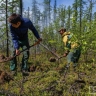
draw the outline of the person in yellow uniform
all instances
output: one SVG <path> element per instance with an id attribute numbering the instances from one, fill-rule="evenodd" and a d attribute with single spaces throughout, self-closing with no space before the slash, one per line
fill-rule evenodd
<path id="1" fill-rule="evenodd" d="M 65 28 L 61 28 L 59 31 L 60 35 L 61 34 L 63 42 L 64 42 L 65 48 L 64 46 L 65 50 L 64 57 L 68 56 L 67 57 L 67 63 L 66 68 L 69 68 L 70 67 L 70 63 L 74 63 L 73 64 L 74 69 L 76 67 L 81 54 L 81 46 L 77 39 L 72 33 L 68 32 L 67 33 Z"/>

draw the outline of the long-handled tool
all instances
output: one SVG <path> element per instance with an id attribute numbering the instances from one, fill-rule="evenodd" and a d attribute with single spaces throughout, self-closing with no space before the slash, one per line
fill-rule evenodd
<path id="1" fill-rule="evenodd" d="M 44 44 L 40 43 L 41 47 L 42 46 L 50 52 L 55 56 L 58 58 L 59 58 L 59 56 L 48 48 L 48 46 L 47 48 Z"/>
<path id="2" fill-rule="evenodd" d="M 61 56 L 61 57 L 57 55 L 57 54 L 50 50 L 49 49 L 49 48 L 45 46 L 41 43 L 39 44 L 42 46 L 50 52 L 55 56 L 57 57 L 57 59 L 53 57 L 50 57 L 49 61 L 52 62 L 54 62 L 62 58 L 63 57 L 65 56 Z"/>
<path id="3" fill-rule="evenodd" d="M 6 57 L 3 55 L 0 56 L 0 63 L 9 61 L 16 57 L 17 56 L 18 56 L 25 51 L 27 51 L 29 49 L 27 48 L 25 49 L 19 52 L 21 53 L 19 55 L 15 55 L 11 57 Z M 29 46 L 29 48 L 30 48 L 40 43 L 38 41 L 33 44 L 34 45 Z"/>

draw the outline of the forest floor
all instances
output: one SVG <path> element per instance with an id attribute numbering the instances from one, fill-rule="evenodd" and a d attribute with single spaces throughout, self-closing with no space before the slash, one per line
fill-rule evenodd
<path id="1" fill-rule="evenodd" d="M 20 70 L 20 59 L 21 57 L 18 58 L 18 63 L 17 76 L 11 77 L 10 71 L 9 68 L 9 62 L 3 63 L 0 64 L 0 71 L 4 71 L 8 76 L 5 75 L 4 79 L 0 78 L 0 96 L 96 96 L 96 64 L 93 63 L 95 62 L 89 62 L 92 60 L 88 60 L 86 63 L 81 55 L 78 65 L 75 69 L 73 68 L 72 63 L 69 69 L 65 69 L 66 62 L 66 58 L 63 58 L 58 61 L 54 62 L 50 62 L 49 59 L 51 55 L 43 54 L 39 54 L 41 55 L 36 55 L 36 57 L 30 56 L 29 61 L 29 66 L 32 66 L 31 73 L 30 71 L 29 76 L 22 76 L 22 74 Z"/>

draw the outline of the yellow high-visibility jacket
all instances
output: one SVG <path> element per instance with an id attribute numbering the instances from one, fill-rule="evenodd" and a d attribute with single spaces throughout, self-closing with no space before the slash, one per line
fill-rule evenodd
<path id="1" fill-rule="evenodd" d="M 65 46 L 65 50 L 69 50 L 69 51 L 77 48 L 81 45 L 79 44 L 77 39 L 72 33 L 68 32 L 64 32 L 62 35 L 63 41 Z"/>

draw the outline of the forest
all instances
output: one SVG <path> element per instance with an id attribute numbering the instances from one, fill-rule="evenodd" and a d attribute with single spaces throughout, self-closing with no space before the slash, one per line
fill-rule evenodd
<path id="1" fill-rule="evenodd" d="M 63 4 L 58 7 L 57 6 L 57 0 L 54 0 L 54 4 L 52 6 L 51 4 L 51 0 L 43 0 L 43 2 L 39 3 L 38 4 L 38 0 L 32 0 L 32 5 L 30 6 L 26 9 L 24 7 L 24 1 L 22 0 L 0 0 L 0 60 L 2 55 L 6 57 L 10 57 L 12 53 L 12 51 L 13 45 L 9 27 L 8 18 L 12 13 L 17 13 L 26 18 L 29 18 L 32 22 L 38 31 L 38 32 L 42 38 L 42 43 L 31 47 L 29 51 L 30 51 L 30 56 L 28 62 L 28 66 L 30 66 L 30 72 L 29 76 L 22 76 L 22 74 L 20 70 L 22 55 L 24 54 L 20 54 L 17 58 L 18 66 L 17 72 L 17 76 L 12 77 L 10 73 L 10 69 L 9 66 L 10 60 L 7 62 L 1 62 L 0 65 L 0 96 L 96 96 L 96 42 L 96 12 L 94 10 L 94 6 L 96 6 L 96 0 L 74 0 L 73 4 L 71 6 L 67 6 Z M 60 34 L 58 32 L 61 27 L 62 29 L 62 27 L 66 28 L 68 32 L 69 32 L 73 33 L 80 43 L 82 47 L 81 55 L 77 66 L 75 70 L 73 68 L 71 63 L 70 68 L 71 69 L 65 70 L 65 67 L 67 63 L 66 57 L 61 57 L 64 53 L 65 49 L 64 48 L 64 43 L 62 42 L 62 38 Z M 37 40 L 34 35 L 30 30 L 28 30 L 28 34 L 29 40 L 30 45 L 34 44 Z M 51 56 L 52 57 L 56 58 L 56 61 L 52 62 L 50 62 L 50 61 Z M 43 7 L 43 11 L 39 9 L 39 5 Z M 57 58 L 59 55 L 60 59 Z"/>

